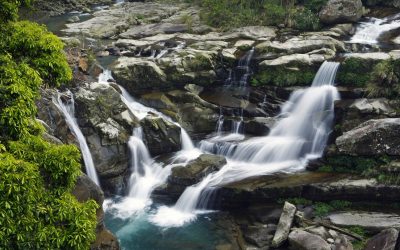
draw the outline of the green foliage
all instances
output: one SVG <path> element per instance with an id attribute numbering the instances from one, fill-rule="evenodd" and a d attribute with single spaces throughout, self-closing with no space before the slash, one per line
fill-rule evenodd
<path id="1" fill-rule="evenodd" d="M 314 13 L 319 13 L 319 12 L 322 8 L 327 2 L 329 0 L 298 0 L 299 3 L 303 5 L 304 5 L 304 7 L 310 10 Z"/>
<path id="2" fill-rule="evenodd" d="M 351 202 L 339 200 L 333 200 L 332 202 L 326 203 L 319 202 L 315 203 L 314 208 L 315 211 L 314 212 L 316 216 L 321 217 L 322 217 L 334 211 L 344 210 L 350 207 L 352 204 Z"/>
<path id="3" fill-rule="evenodd" d="M 400 60 L 389 59 L 384 61 L 380 62 L 374 66 L 373 71 L 371 72 L 369 81 L 367 87 L 369 97 L 379 97 L 396 98 L 400 96 L 400 82 L 399 84 L 400 76 Z"/>
<path id="4" fill-rule="evenodd" d="M 319 30 L 321 27 L 320 21 L 318 15 L 314 13 L 309 9 L 305 8 L 297 8 L 294 12 L 293 17 L 294 23 L 294 27 L 300 30 L 305 30 L 303 31 L 312 30 Z"/>
<path id="5" fill-rule="evenodd" d="M 0 156 L 0 169 L 2 180 L 0 184 L 0 231 L 0 249 L 87 249 L 90 243 L 95 239 L 96 215 L 96 210 L 98 206 L 93 200 L 86 203 L 79 203 L 71 194 L 65 193 L 61 195 L 56 195 L 44 188 L 43 179 L 40 174 L 40 169 L 37 165 L 21 160 L 17 159 L 9 153 L 2 153 Z"/>
<path id="6" fill-rule="evenodd" d="M 296 198 L 280 199 L 278 201 L 279 204 L 283 204 L 286 201 L 290 203 L 295 205 L 299 205 L 308 206 L 313 204 L 313 202 L 304 198 L 300 197 L 294 197 Z"/>
<path id="7" fill-rule="evenodd" d="M 47 31 L 46 27 L 28 21 L 12 22 L 0 37 L 0 49 L 10 54 L 15 62 L 20 63 L 25 63 L 38 72 L 40 76 L 47 85 L 54 86 L 60 86 L 60 84 L 70 81 L 72 77 L 72 72 L 66 60 L 63 50 L 63 44 L 60 39 L 50 32 Z"/>
<path id="8" fill-rule="evenodd" d="M 341 156 L 340 155 L 333 157 L 328 157 L 326 161 L 327 163 L 318 170 L 320 172 L 328 172 L 343 173 L 364 174 L 371 169 L 375 168 L 381 165 L 387 161 L 386 157 L 376 158 L 361 157 L 351 156 Z"/>
<path id="9" fill-rule="evenodd" d="M 10 21 L 15 21 L 18 17 L 18 11 L 19 7 L 24 6 L 30 6 L 32 0 L 1 0 L 0 3 L 0 23 L 4 23 Z"/>
<path id="10" fill-rule="evenodd" d="M 56 36 L 47 31 L 45 27 L 25 21 L 16 23 L 18 8 L 22 5 L 30 4 L 30 0 L 0 0 L 0 157 L 0 249 L 88 249 L 95 239 L 96 217 L 96 210 L 98 206 L 93 200 L 80 204 L 70 192 L 80 172 L 80 155 L 78 149 L 72 145 L 53 145 L 40 138 L 44 128 L 35 120 L 36 110 L 35 100 L 39 95 L 39 88 L 43 83 L 53 86 L 58 86 L 69 81 L 73 77 L 63 52 L 63 44 Z"/>
<path id="11" fill-rule="evenodd" d="M 270 69 L 261 71 L 253 76 L 251 83 L 254 86 L 274 85 L 277 86 L 307 86 L 311 84 L 315 75 L 315 72 L 308 70 L 302 70 L 296 71 L 283 68 L 272 68 Z"/>

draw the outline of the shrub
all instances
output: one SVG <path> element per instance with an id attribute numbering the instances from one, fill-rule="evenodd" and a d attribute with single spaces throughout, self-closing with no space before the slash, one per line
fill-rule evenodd
<path id="1" fill-rule="evenodd" d="M 297 8 L 294 12 L 293 17 L 294 23 L 294 27 L 300 30 L 305 30 L 303 31 L 310 30 L 319 30 L 321 26 L 318 16 L 310 10 L 306 8 Z"/>
<path id="2" fill-rule="evenodd" d="M 374 66 L 373 70 L 371 73 L 369 81 L 367 85 L 368 97 L 379 97 L 396 98 L 400 96 L 400 82 L 399 84 L 400 77 L 400 72 L 399 68 L 400 66 L 400 61 L 398 60 L 389 59 L 381 62 Z"/>

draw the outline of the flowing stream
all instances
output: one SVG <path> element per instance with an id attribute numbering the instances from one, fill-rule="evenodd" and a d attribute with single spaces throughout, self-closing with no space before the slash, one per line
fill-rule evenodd
<path id="1" fill-rule="evenodd" d="M 179 227 L 196 218 L 196 214 L 203 211 L 196 209 L 207 207 L 209 190 L 230 183 L 239 181 L 254 176 L 260 176 L 275 172 L 288 172 L 302 170 L 308 159 L 321 157 L 323 151 L 330 133 L 334 115 L 334 101 L 340 98 L 337 89 L 333 86 L 339 63 L 325 62 L 320 68 L 311 86 L 307 89 L 295 91 L 282 108 L 279 121 L 272 129 L 268 136 L 255 138 L 239 143 L 230 149 L 218 152 L 228 157 L 228 163 L 220 171 L 210 174 L 197 184 L 187 188 L 173 207 L 162 206 L 151 219 L 154 224 L 164 227 Z"/>
<path id="2" fill-rule="evenodd" d="M 396 29 L 400 28 L 400 13 L 395 15 L 389 16 L 381 19 L 372 17 L 367 19 L 365 22 L 361 22 L 354 36 L 350 39 L 350 43 L 371 44 L 375 44 L 379 43 L 378 39 L 380 38 L 383 33 Z"/>
<path id="3" fill-rule="evenodd" d="M 86 173 L 93 182 L 95 182 L 100 187 L 100 183 L 96 171 L 93 161 L 91 153 L 87 144 L 86 139 L 83 134 L 78 125 L 75 116 L 75 107 L 73 94 L 69 90 L 67 93 L 69 97 L 68 101 L 66 104 L 62 101 L 60 92 L 57 97 L 53 97 L 53 102 L 63 114 L 69 127 L 74 134 L 77 139 L 79 144 L 86 169 Z"/>

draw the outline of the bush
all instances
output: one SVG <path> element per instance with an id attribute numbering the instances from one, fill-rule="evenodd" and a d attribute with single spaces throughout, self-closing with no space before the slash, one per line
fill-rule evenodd
<path id="1" fill-rule="evenodd" d="M 310 10 L 305 8 L 297 8 L 294 12 L 293 18 L 294 22 L 294 27 L 300 30 L 305 30 L 303 31 L 312 30 L 319 30 L 321 27 L 320 21 L 318 15 L 314 13 Z"/>
<path id="2" fill-rule="evenodd" d="M 387 60 L 381 62 L 374 66 L 373 70 L 371 74 L 370 79 L 367 85 L 368 97 L 377 97 L 398 98 L 400 95 L 400 82 L 399 84 L 400 76 L 400 61 L 391 59 Z"/>

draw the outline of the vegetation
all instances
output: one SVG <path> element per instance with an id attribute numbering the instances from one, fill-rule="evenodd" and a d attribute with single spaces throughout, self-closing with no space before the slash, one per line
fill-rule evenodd
<path id="1" fill-rule="evenodd" d="M 296 198 L 281 199 L 277 202 L 280 203 L 284 203 L 284 201 L 287 201 L 295 205 L 308 206 L 313 206 L 315 216 L 320 217 L 321 217 L 325 216 L 334 211 L 345 210 L 351 207 L 352 203 L 348 201 L 338 200 L 334 200 L 326 203 L 324 202 L 316 202 L 299 197 L 294 197 Z"/>
<path id="2" fill-rule="evenodd" d="M 371 73 L 370 78 L 368 82 L 367 87 L 369 97 L 381 97 L 396 98 L 400 96 L 400 73 L 399 69 L 400 67 L 400 60 L 389 59 L 381 62 L 374 66 L 373 70 Z"/>
<path id="3" fill-rule="evenodd" d="M 1 0 L 0 5 L 0 58 L 0 209 L 0 249 L 88 249 L 91 243 L 95 239 L 96 215 L 97 204 L 93 201 L 80 203 L 72 196 L 71 191 L 75 183 L 77 176 L 81 174 L 80 167 L 80 154 L 76 146 L 66 145 L 54 145 L 43 140 L 41 134 L 45 130 L 35 119 L 36 110 L 35 101 L 39 94 L 40 85 L 56 86 L 69 81 L 72 75 L 63 52 L 63 45 L 57 37 L 47 31 L 45 27 L 25 21 L 17 21 L 19 6 L 31 4 L 29 0 Z"/>
<path id="4" fill-rule="evenodd" d="M 205 22 L 211 26 L 224 29 L 249 25 L 283 25 L 301 30 L 315 30 L 320 28 L 318 13 L 321 8 L 328 0 L 241 0 L 186 0 L 186 2 L 198 4 L 202 7 L 201 17 Z"/>
<path id="5" fill-rule="evenodd" d="M 266 85 L 287 86 L 292 86 L 296 85 L 296 86 L 300 85 L 307 86 L 312 82 L 315 76 L 315 72 L 311 70 L 291 70 L 283 68 L 276 69 L 272 68 L 267 70 L 264 70 L 253 76 L 251 83 L 254 86 Z"/>

